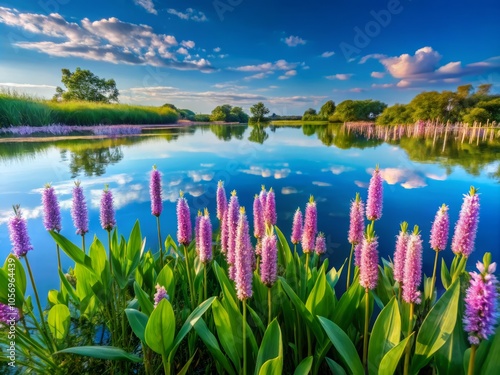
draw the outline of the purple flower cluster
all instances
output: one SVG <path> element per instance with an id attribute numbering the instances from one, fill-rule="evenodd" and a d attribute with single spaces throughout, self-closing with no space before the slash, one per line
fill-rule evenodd
<path id="1" fill-rule="evenodd" d="M 378 244 L 377 237 L 373 235 L 368 236 L 363 239 L 361 248 L 360 249 L 360 260 L 359 265 L 360 271 L 359 275 L 360 275 L 359 283 L 363 288 L 372 290 L 376 288 L 378 280 Z"/>
<path id="2" fill-rule="evenodd" d="M 380 170 L 377 166 L 370 181 L 368 191 L 368 196 L 366 210 L 366 215 L 369 220 L 376 220 L 380 219 L 382 215 L 383 199 L 383 179 Z"/>
<path id="3" fill-rule="evenodd" d="M 326 253 L 326 240 L 324 234 L 321 232 L 320 231 L 316 238 L 315 245 L 315 251 L 318 256 L 322 255 L 322 254 Z"/>
<path id="4" fill-rule="evenodd" d="M 185 199 L 182 190 L 178 199 L 176 210 L 177 212 L 177 226 L 178 224 L 177 233 L 177 237 L 178 243 L 187 246 L 191 242 L 192 236 L 192 231 L 189 207 L 186 198 Z"/>
<path id="5" fill-rule="evenodd" d="M 77 180 L 73 189 L 72 206 L 71 210 L 71 214 L 75 228 L 76 228 L 76 234 L 83 235 L 89 231 L 88 224 L 88 216 L 87 207 L 84 194 L 83 193 L 83 189 L 81 186 L 81 182 Z"/>
<path id="6" fill-rule="evenodd" d="M 250 239 L 248 222 L 244 207 L 243 206 L 240 210 L 238 221 L 236 236 L 235 257 L 235 262 L 234 266 L 235 270 L 235 276 L 234 280 L 236 285 L 237 297 L 242 301 L 248 298 L 251 298 L 253 293 L 252 288 L 253 264 L 253 257 L 254 255 Z"/>
<path id="7" fill-rule="evenodd" d="M 163 206 L 162 197 L 161 174 L 156 168 L 154 165 L 150 177 L 150 188 L 151 210 L 153 216 L 159 217 L 162 212 Z"/>
<path id="8" fill-rule="evenodd" d="M 275 198 L 275 194 L 272 188 L 271 188 L 267 194 L 266 201 L 266 203 L 264 207 L 264 216 L 265 224 L 268 228 L 276 224 L 277 220 L 276 205 Z"/>
<path id="9" fill-rule="evenodd" d="M 432 226 L 430 240 L 431 248 L 437 251 L 441 251 L 445 249 L 447 244 L 449 232 L 449 224 L 448 207 L 443 204 L 439 209 L 436 214 L 435 219 Z"/>
<path id="10" fill-rule="evenodd" d="M 198 209 L 198 214 L 195 219 L 195 246 L 197 254 L 199 255 L 199 249 L 201 241 L 200 238 L 200 225 L 202 216 L 202 212 L 199 210 Z"/>
<path id="11" fill-rule="evenodd" d="M 303 222 L 302 213 L 300 209 L 301 208 L 297 208 L 293 218 L 291 241 L 294 245 L 298 244 L 301 240 L 303 231 Z"/>
<path id="12" fill-rule="evenodd" d="M 169 300 L 169 296 L 165 288 L 166 287 L 161 286 L 158 284 L 154 287 L 156 288 L 156 292 L 154 295 L 154 307 L 156 308 L 159 303 L 160 303 L 162 299 L 166 299 Z"/>
<path id="13" fill-rule="evenodd" d="M 227 200 L 223 181 L 219 181 L 218 184 L 216 195 L 217 211 L 217 220 L 218 218 L 221 222 L 227 210 Z"/>
<path id="14" fill-rule="evenodd" d="M 33 248 L 30 241 L 27 228 L 27 222 L 22 216 L 21 210 L 19 205 L 14 206 L 14 211 L 15 215 L 9 219 L 8 226 L 10 235 L 10 239 L 12 246 L 12 252 L 16 257 L 20 258 L 26 255 L 28 251 L 32 250 Z"/>
<path id="15" fill-rule="evenodd" d="M 19 310 L 16 307 L 7 305 L 6 304 L 0 303 L 0 327 L 1 329 L 2 325 L 8 325 L 13 323 L 11 322 L 17 322 L 20 318 Z"/>
<path id="16" fill-rule="evenodd" d="M 407 232 L 407 222 L 403 222 L 401 225 L 401 229 L 399 233 L 396 237 L 396 243 L 394 255 L 394 280 L 400 283 L 403 283 L 405 262 L 407 250 L 407 246 L 409 238 L 409 234 Z"/>
<path id="17" fill-rule="evenodd" d="M 422 277 L 422 249 L 423 249 L 421 236 L 418 232 L 417 226 L 413 232 L 409 237 L 407 244 L 406 255 L 405 260 L 402 293 L 403 300 L 408 303 L 420 303 L 421 301 L 420 297 L 421 293 L 418 289 L 420 285 Z"/>
<path id="18" fill-rule="evenodd" d="M 113 204 L 113 196 L 111 190 L 106 186 L 102 194 L 100 204 L 100 220 L 101 226 L 104 230 L 111 231 L 116 224 L 115 215 Z"/>
<path id="19" fill-rule="evenodd" d="M 198 248 L 200 261 L 205 264 L 212 260 L 212 226 L 209 214 L 206 208 L 204 215 L 200 217 L 199 226 L 199 236 L 197 239 L 199 242 Z"/>
<path id="20" fill-rule="evenodd" d="M 358 192 L 354 201 L 352 201 L 350 209 L 350 225 L 348 235 L 348 240 L 351 244 L 355 245 L 362 242 L 365 227 L 364 222 L 364 204 L 360 197 Z"/>
<path id="21" fill-rule="evenodd" d="M 264 213 L 261 201 L 258 195 L 255 195 L 253 205 L 253 215 L 254 233 L 254 237 L 258 239 L 262 238 L 265 234 L 265 228 Z"/>
<path id="22" fill-rule="evenodd" d="M 309 201 L 306 206 L 305 214 L 304 225 L 301 243 L 302 247 L 304 253 L 309 253 L 313 251 L 315 247 L 315 239 L 317 231 L 317 207 L 313 197 L 311 196 Z"/>
<path id="23" fill-rule="evenodd" d="M 354 252 L 354 265 L 358 267 L 360 267 L 361 261 L 361 253 L 363 246 L 363 241 L 361 241 L 361 242 L 355 245 Z"/>
<path id="24" fill-rule="evenodd" d="M 469 343 L 479 346 L 480 340 L 486 340 L 495 333 L 494 327 L 499 316 L 498 305 L 498 299 L 499 297 L 497 289 L 498 281 L 494 274 L 496 270 L 496 263 L 490 263 L 486 269 L 485 264 L 478 261 L 476 265 L 481 274 L 474 272 L 470 272 L 471 277 L 470 281 L 470 285 L 467 290 L 465 300 L 466 308 L 463 321 L 465 330 L 468 334 Z"/>
<path id="25" fill-rule="evenodd" d="M 270 287 L 275 283 L 277 276 L 277 240 L 276 235 L 270 235 L 266 234 L 262 241 L 262 248 L 261 252 L 262 256 L 261 262 L 260 273 L 262 282 L 267 286 Z"/>
<path id="26" fill-rule="evenodd" d="M 58 232 L 61 230 L 61 222 L 60 209 L 56 194 L 54 188 L 50 184 L 46 184 L 42 192 L 43 218 L 43 222 L 45 227 L 48 232 L 52 230 Z"/>
<path id="27" fill-rule="evenodd" d="M 469 194 L 464 196 L 464 198 L 458 220 L 455 227 L 454 235 L 452 241 L 452 250 L 456 255 L 460 254 L 465 257 L 469 257 L 473 250 L 476 236 L 479 219 L 479 207 L 480 209 L 479 196 L 474 187 L 471 187 Z"/>
<path id="28" fill-rule="evenodd" d="M 261 191 L 259 194 L 259 198 L 261 202 L 261 207 L 262 205 L 263 210 L 265 210 L 267 198 L 267 193 L 266 189 L 264 185 L 261 186 Z"/>
<path id="29" fill-rule="evenodd" d="M 227 241 L 227 246 L 226 259 L 229 266 L 229 276 L 231 280 L 235 280 L 236 271 L 234 266 L 235 264 L 235 248 L 237 244 L 236 241 L 238 224 L 239 212 L 240 208 L 238 198 L 236 194 L 236 191 L 232 191 L 226 215 L 226 228 L 228 240 Z"/>

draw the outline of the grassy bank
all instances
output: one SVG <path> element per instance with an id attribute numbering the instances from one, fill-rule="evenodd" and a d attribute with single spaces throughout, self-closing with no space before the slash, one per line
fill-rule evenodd
<path id="1" fill-rule="evenodd" d="M 0 127 L 28 125 L 33 126 L 43 126 L 53 124 L 78 125 L 95 125 L 102 124 L 106 125 L 121 124 L 168 124 L 175 123 L 178 119 L 178 113 L 169 107 L 156 107 L 119 104 L 106 104 L 86 102 L 56 102 L 37 99 L 29 96 L 9 93 L 0 93 Z"/>

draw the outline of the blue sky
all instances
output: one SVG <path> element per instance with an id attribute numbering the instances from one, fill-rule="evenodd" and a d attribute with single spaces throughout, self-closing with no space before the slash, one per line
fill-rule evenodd
<path id="1" fill-rule="evenodd" d="M 201 113 L 208 113 L 217 105 L 226 103 L 247 108 L 261 100 L 274 112 L 282 115 L 301 114 L 309 107 L 319 108 L 329 98 L 338 103 L 347 99 L 379 99 L 389 104 L 409 102 L 414 95 L 425 90 L 453 90 L 460 84 L 493 84 L 493 92 L 500 92 L 500 25 L 498 21 L 500 6 L 496 0 L 466 1 L 388 0 L 283 1 L 255 0 L 200 0 L 196 1 L 142 0 L 79 1 L 75 0 L 0 1 L 0 88 L 8 88 L 50 98 L 60 83 L 61 68 L 87 68 L 99 76 L 116 79 L 121 102 L 154 105 L 169 103 Z"/>

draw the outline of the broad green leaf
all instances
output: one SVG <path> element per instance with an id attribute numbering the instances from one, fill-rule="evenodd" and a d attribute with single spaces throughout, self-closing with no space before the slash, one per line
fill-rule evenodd
<path id="1" fill-rule="evenodd" d="M 221 287 L 225 302 L 226 305 L 228 302 L 233 310 L 239 311 L 237 302 L 237 298 L 235 288 L 229 280 L 226 274 L 223 269 L 219 266 L 217 262 L 213 262 L 214 270 L 217 278 Z"/>
<path id="2" fill-rule="evenodd" d="M 11 253 L 8 256 L 5 261 L 3 268 L 9 279 L 12 274 L 14 276 L 15 284 L 16 288 L 19 289 L 19 293 L 20 293 L 24 296 L 26 289 L 27 283 L 25 271 L 23 266 L 18 258 Z"/>
<path id="3" fill-rule="evenodd" d="M 138 220 L 136 220 L 128 239 L 126 250 L 127 254 L 127 260 L 134 262 L 135 258 L 140 256 L 140 253 L 143 246 L 143 242 L 141 232 L 140 225 Z"/>
<path id="4" fill-rule="evenodd" d="M 57 304 L 52 307 L 49 312 L 47 320 L 48 325 L 53 337 L 58 341 L 61 341 L 65 339 L 69 331 L 70 323 L 70 312 L 67 306 L 63 304 Z"/>
<path id="5" fill-rule="evenodd" d="M 462 356 L 467 348 L 465 333 L 463 327 L 461 315 L 457 320 L 451 336 L 446 342 L 434 355 L 434 362 L 438 371 L 439 375 L 460 375 L 464 372 Z"/>
<path id="6" fill-rule="evenodd" d="M 396 299 L 394 296 L 380 313 L 376 320 L 371 333 L 368 352 L 368 369 L 370 374 L 377 374 L 380 363 L 385 354 L 398 344 L 400 342 L 401 332 L 401 319 L 398 304 Z"/>
<path id="7" fill-rule="evenodd" d="M 84 253 L 81 248 L 77 246 L 65 237 L 60 234 L 53 231 L 49 231 L 50 234 L 63 251 L 74 261 L 92 271 L 92 263 L 91 258 Z"/>
<path id="8" fill-rule="evenodd" d="M 159 273 L 156 280 L 156 283 L 166 288 L 166 290 L 171 300 L 174 300 L 175 296 L 175 282 L 174 273 L 170 265 L 168 264 L 167 263 Z"/>
<path id="9" fill-rule="evenodd" d="M 76 291 L 69 282 L 64 275 L 61 270 L 58 270 L 59 276 L 60 279 L 64 290 L 68 293 L 72 300 L 74 304 L 78 307 L 79 307 L 80 301 L 76 293 Z"/>
<path id="10" fill-rule="evenodd" d="M 336 362 L 330 358 L 327 357 L 326 360 L 329 367 L 332 372 L 332 374 L 337 375 L 347 375 L 343 367 L 341 366 Z"/>
<path id="11" fill-rule="evenodd" d="M 144 313 L 148 316 L 150 316 L 153 311 L 154 307 L 154 306 L 149 297 L 135 281 L 134 284 L 134 292 L 137 299 L 141 308 L 143 313 Z"/>
<path id="12" fill-rule="evenodd" d="M 22 308 L 25 299 L 24 294 L 15 284 L 15 278 L 11 278 L 5 270 L 0 268 L 0 302 L 6 305 L 12 304 L 13 303 L 16 308 Z M 12 299 L 11 293 L 15 294 L 14 301 Z"/>
<path id="13" fill-rule="evenodd" d="M 360 374 L 360 375 L 364 374 L 364 369 L 355 347 L 351 340 L 341 328 L 333 322 L 323 317 L 318 316 L 318 320 L 324 329 L 343 362 L 350 370 L 354 375 Z"/>
<path id="14" fill-rule="evenodd" d="M 148 321 L 149 317 L 145 314 L 135 309 L 127 308 L 125 312 L 130 325 L 135 335 L 143 342 L 145 341 L 145 331 Z"/>
<path id="15" fill-rule="evenodd" d="M 341 267 L 337 271 L 333 266 L 326 274 L 327 281 L 331 288 L 334 289 L 342 273 L 344 267 L 347 261 L 347 259 L 346 259 Z"/>
<path id="16" fill-rule="evenodd" d="M 313 356 L 309 356 L 302 360 L 299 364 L 295 370 L 293 375 L 308 375 L 312 367 L 313 361 Z"/>
<path id="17" fill-rule="evenodd" d="M 319 315 L 331 318 L 333 310 L 334 301 L 334 297 L 332 289 L 326 280 L 325 271 L 323 267 L 322 267 L 318 276 L 315 284 L 309 295 L 305 306 L 308 310 L 313 316 Z"/>
<path id="18" fill-rule="evenodd" d="M 280 264 L 285 265 L 285 266 L 291 263 L 292 261 L 292 253 L 289 246 L 288 242 L 283 234 L 280 229 L 276 226 L 274 226 L 277 237 L 279 241 L 279 258 Z"/>
<path id="19" fill-rule="evenodd" d="M 167 299 L 163 299 L 160 302 L 150 315 L 145 331 L 145 342 L 155 352 L 162 355 L 166 355 L 170 350 L 174 341 L 175 329 L 175 317 L 174 312 L 170 303 Z"/>
<path id="20" fill-rule="evenodd" d="M 227 312 L 222 305 L 217 299 L 212 306 L 212 310 L 214 318 L 215 325 L 220 342 L 225 352 L 231 360 L 236 367 L 239 373 L 240 365 L 240 356 L 238 352 L 235 340 L 235 336 L 233 333 L 232 323 Z"/>
<path id="21" fill-rule="evenodd" d="M 441 266 L 441 280 L 443 285 L 445 289 L 448 289 L 451 283 L 451 277 L 445 261 L 443 257 L 442 259 Z"/>
<path id="22" fill-rule="evenodd" d="M 109 294 L 109 288 L 111 284 L 111 276 L 110 272 L 109 263 L 107 257 L 106 251 L 102 243 L 96 237 L 90 247 L 89 253 L 91 260 L 94 273 L 103 286 L 102 294 L 103 294 L 105 299 Z"/>
<path id="23" fill-rule="evenodd" d="M 394 347 L 385 354 L 380 363 L 378 370 L 378 375 L 392 375 L 396 373 L 396 369 L 399 362 L 406 348 L 408 343 L 413 337 L 415 333 L 413 333 L 407 337 Z"/>
<path id="24" fill-rule="evenodd" d="M 73 354 L 95 358 L 107 360 L 127 360 L 138 363 L 142 362 L 142 358 L 132 354 L 126 352 L 120 348 L 109 346 L 81 346 L 79 347 L 75 347 L 69 348 L 59 351 L 53 354 L 59 354 L 64 353 L 69 354 Z"/>
<path id="25" fill-rule="evenodd" d="M 186 363 L 183 367 L 177 374 L 178 375 L 183 375 L 187 374 L 187 372 L 192 362 L 196 355 L 197 351 L 196 349 L 195 352 L 191 357 Z"/>
<path id="26" fill-rule="evenodd" d="M 358 278 L 357 280 L 356 278 L 349 288 L 342 296 L 336 306 L 332 320 L 340 327 L 345 330 L 350 324 L 354 317 L 354 311 L 356 311 L 365 293 L 365 291 L 359 284 Z"/>
<path id="27" fill-rule="evenodd" d="M 498 326 L 495 335 L 489 340 L 493 340 L 492 341 L 489 352 L 481 368 L 481 375 L 500 374 L 500 362 L 498 357 L 500 352 L 500 326 Z"/>
<path id="28" fill-rule="evenodd" d="M 412 373 L 416 373 L 429 362 L 432 356 L 438 349 L 444 345 L 451 335 L 456 323 L 460 290 L 460 280 L 457 279 L 436 303 L 430 311 L 422 324 L 416 339 L 415 352 L 411 366 Z"/>
<path id="29" fill-rule="evenodd" d="M 221 350 L 216 338 L 208 328 L 202 318 L 195 323 L 194 328 L 196 332 L 200 338 L 205 344 L 207 348 L 216 361 L 221 365 L 228 374 L 233 375 L 237 375 L 234 369 L 229 362 L 225 354 Z"/>
<path id="30" fill-rule="evenodd" d="M 283 363 L 283 351 L 281 330 L 279 326 L 278 322 L 275 318 L 267 328 L 258 352 L 255 369 L 255 375 L 280 374 L 282 373 Z"/>

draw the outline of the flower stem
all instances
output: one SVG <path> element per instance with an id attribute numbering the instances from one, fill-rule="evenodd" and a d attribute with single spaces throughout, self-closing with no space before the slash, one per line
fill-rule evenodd
<path id="1" fill-rule="evenodd" d="M 204 267 L 204 299 L 202 300 L 206 301 L 208 297 L 207 288 L 207 265 L 205 262 Z"/>
<path id="2" fill-rule="evenodd" d="M 354 250 L 354 243 L 352 243 L 351 246 L 347 273 L 347 277 L 346 290 L 349 289 L 350 284 L 351 272 L 352 259 Z"/>
<path id="3" fill-rule="evenodd" d="M 38 293 L 34 279 L 30 264 L 28 260 L 28 256 L 26 254 L 25 259 L 29 275 L 33 288 L 38 309 L 40 314 L 40 318 L 43 325 L 45 329 L 45 323 L 43 315 L 43 311 L 41 305 Z"/>
<path id="4" fill-rule="evenodd" d="M 271 322 L 272 312 L 272 296 L 271 287 L 268 287 L 268 326 Z"/>
<path id="5" fill-rule="evenodd" d="M 305 296 L 307 296 L 307 287 L 309 271 L 309 262 L 310 254 L 308 251 L 306 254 L 305 264 L 306 270 L 306 275 L 304 285 L 305 283 Z"/>
<path id="6" fill-rule="evenodd" d="M 404 363 L 404 375 L 408 375 L 409 373 L 410 356 L 411 352 L 411 343 L 407 346 L 406 351 Z M 414 303 L 410 303 L 409 321 L 408 336 L 410 336 L 413 330 L 413 323 L 414 307 Z"/>
<path id="7" fill-rule="evenodd" d="M 161 268 L 162 270 L 164 266 L 163 253 L 163 248 L 161 239 L 160 222 L 160 217 L 158 216 L 156 216 L 157 220 L 157 226 L 158 238 L 160 254 L 160 262 Z"/>
<path id="8" fill-rule="evenodd" d="M 434 289 L 436 281 L 436 276 L 437 266 L 439 254 L 440 253 L 436 250 L 435 249 L 436 255 L 435 253 L 435 258 L 433 272 L 432 281 L 430 289 L 430 296 L 429 307 L 431 303 L 433 298 Z"/>
<path id="9" fill-rule="evenodd" d="M 365 370 L 367 367 L 368 345 L 368 338 L 369 316 L 369 290 L 367 287 L 365 290 L 365 323 L 364 327 L 363 344 L 363 363 Z"/>
<path id="10" fill-rule="evenodd" d="M 475 357 L 476 353 L 477 345 L 472 345 L 471 347 L 469 363 L 468 370 L 468 375 L 474 375 L 474 367 Z"/>
<path id="11" fill-rule="evenodd" d="M 61 264 L 60 251 L 59 245 L 60 244 L 56 243 L 56 249 L 58 264 L 58 271 L 61 271 L 62 274 L 62 268 Z M 62 291 L 62 281 L 60 281 L 60 288 Z"/>
<path id="12" fill-rule="evenodd" d="M 108 234 L 108 241 L 109 257 L 110 269 L 110 273 L 113 274 L 112 259 L 111 239 L 111 235 L 110 230 L 107 230 Z"/>
<path id="13" fill-rule="evenodd" d="M 190 292 L 191 308 L 194 309 L 195 307 L 194 290 L 192 281 L 191 276 L 191 271 L 190 266 L 188 253 L 188 249 L 186 245 L 183 245 L 184 249 L 186 265 L 186 270 L 188 279 L 188 283 Z"/>
<path id="14" fill-rule="evenodd" d="M 246 307 L 246 299 L 244 299 L 243 302 L 243 328 L 242 326 L 243 333 L 242 337 L 243 337 L 243 375 L 247 374 L 246 368 L 247 362 L 246 364 L 247 359 L 246 346 L 246 314 L 247 316 Z"/>
<path id="15" fill-rule="evenodd" d="M 84 253 L 85 254 L 86 254 L 85 241 L 85 234 L 82 234 L 82 250 Z"/>

